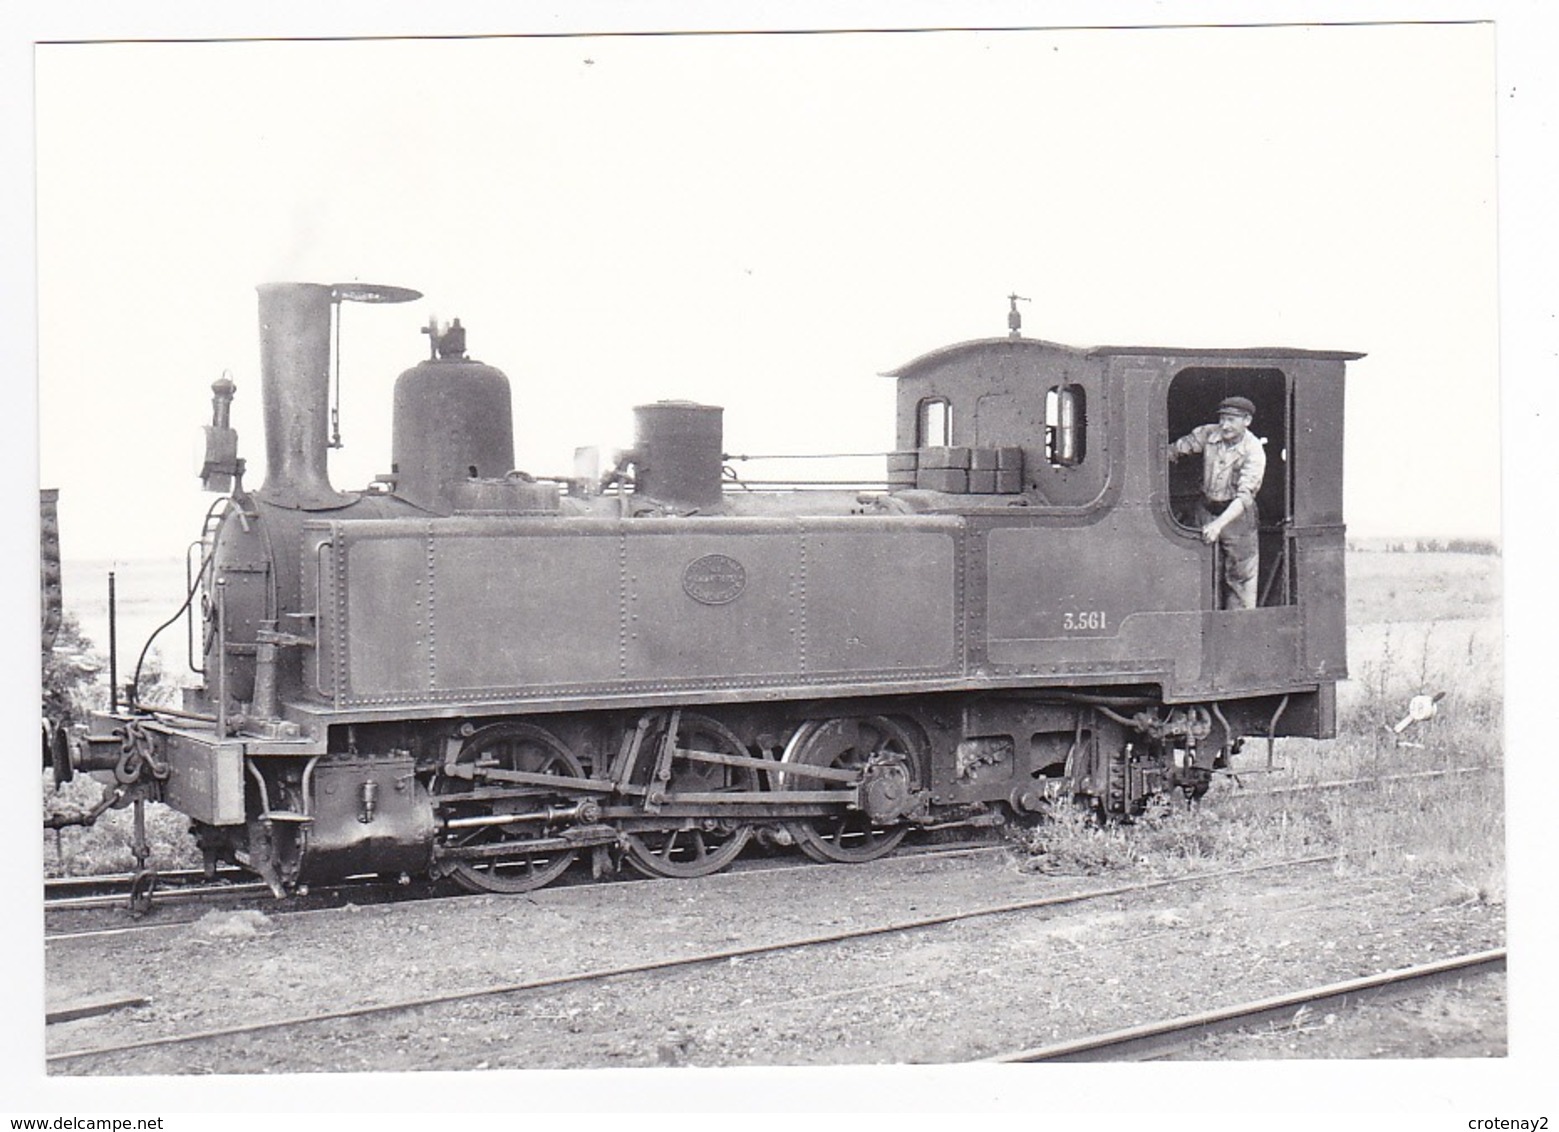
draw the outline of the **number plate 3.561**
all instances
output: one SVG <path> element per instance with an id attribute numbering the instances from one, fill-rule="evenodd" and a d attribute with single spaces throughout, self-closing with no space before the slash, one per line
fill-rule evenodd
<path id="1" fill-rule="evenodd" d="M 1092 635 L 1106 634 L 1114 630 L 1113 620 L 1107 611 L 1096 609 L 1062 611 L 1060 615 L 1060 629 L 1067 634 Z"/>

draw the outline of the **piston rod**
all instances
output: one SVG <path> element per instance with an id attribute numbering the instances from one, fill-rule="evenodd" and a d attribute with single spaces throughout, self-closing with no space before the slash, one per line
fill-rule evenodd
<path id="1" fill-rule="evenodd" d="M 539 822 L 548 823 L 577 820 L 587 822 L 598 820 L 599 805 L 590 799 L 572 806 L 548 807 L 538 811 L 515 814 L 495 814 L 446 819 L 442 824 L 443 828 L 451 830 L 506 825 L 522 822 Z"/>

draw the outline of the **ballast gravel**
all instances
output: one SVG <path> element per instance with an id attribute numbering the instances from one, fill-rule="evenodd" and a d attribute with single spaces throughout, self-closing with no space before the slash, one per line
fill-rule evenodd
<path id="1" fill-rule="evenodd" d="M 51 1074 L 111 1075 L 962 1062 L 1503 945 L 1503 906 L 1472 899 L 1452 880 L 1378 859 L 1296 866 L 797 949 L 373 1015 L 52 1063 Z M 586 884 L 517 896 L 452 898 L 294 914 L 220 913 L 154 933 L 52 942 L 45 959 L 51 1000 L 118 992 L 149 997 L 148 1006 L 47 1028 L 49 1054 L 616 968 L 657 959 L 748 947 L 1156 878 L 1132 869 L 1095 876 L 1045 875 L 1013 851 L 998 849 L 925 857 L 900 855 L 866 865 L 730 872 L 695 880 Z M 1205 1057 L 1356 1056 L 1360 1041 L 1378 1056 L 1496 1056 L 1504 1051 L 1503 999 L 1496 996 L 1475 1010 L 1442 1009 L 1437 1034 L 1472 1028 L 1475 1041 L 1385 1042 L 1366 1036 L 1332 1052 L 1310 1021 L 1289 1043 L 1206 1045 Z M 1400 1034 L 1398 1017 L 1381 1024 Z"/>

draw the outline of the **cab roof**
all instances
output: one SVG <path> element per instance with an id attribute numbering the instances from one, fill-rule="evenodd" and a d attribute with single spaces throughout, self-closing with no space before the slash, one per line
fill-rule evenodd
<path id="1" fill-rule="evenodd" d="M 882 373 L 884 377 L 899 378 L 909 376 L 938 364 L 999 346 L 1024 352 L 1039 351 L 1064 354 L 1079 358 L 1102 358 L 1122 356 L 1157 356 L 1183 358 L 1256 359 L 1284 360 L 1291 359 L 1351 361 L 1367 356 L 1362 352 L 1314 350 L 1285 347 L 1248 347 L 1226 348 L 1125 346 L 1074 347 L 1039 339 L 1004 336 L 970 340 L 941 347 L 926 353 L 895 369 Z"/>

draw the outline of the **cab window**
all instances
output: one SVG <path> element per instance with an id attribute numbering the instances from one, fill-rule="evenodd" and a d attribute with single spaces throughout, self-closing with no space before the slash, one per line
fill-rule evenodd
<path id="1" fill-rule="evenodd" d="M 930 397 L 919 402 L 917 417 L 917 447 L 946 447 L 952 445 L 951 407 L 946 397 Z"/>
<path id="2" fill-rule="evenodd" d="M 1045 407 L 1045 452 L 1048 462 L 1054 467 L 1075 467 L 1082 463 L 1086 454 L 1086 394 L 1082 386 L 1073 384 L 1054 386 L 1047 391 Z"/>

